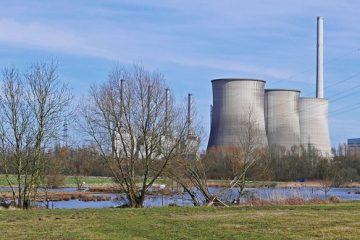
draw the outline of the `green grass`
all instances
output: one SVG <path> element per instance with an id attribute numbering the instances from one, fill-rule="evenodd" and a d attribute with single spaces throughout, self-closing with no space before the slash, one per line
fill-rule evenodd
<path id="1" fill-rule="evenodd" d="M 360 233 L 360 202 L 351 202 L 338 204 L 295 206 L 274 206 L 227 208 L 201 207 L 197 208 L 189 207 L 176 207 L 140 209 L 115 209 L 33 210 L 26 211 L 20 210 L 0 210 L 0 225 L 1 239 L 359 239 Z"/>
<path id="2" fill-rule="evenodd" d="M 84 176 L 83 179 L 87 186 L 90 185 L 109 184 L 113 183 L 113 179 L 111 177 L 107 177 L 89 176 Z M 73 176 L 65 176 L 64 185 L 68 187 L 72 186 L 76 186 L 76 182 Z M 6 175 L 0 174 L 0 187 L 8 187 L 8 184 L 6 180 L 5 176 Z M 16 183 L 16 176 L 14 175 L 10 175 L 10 180 L 14 183 Z"/>
<path id="3" fill-rule="evenodd" d="M 105 184 L 113 184 L 114 182 L 112 177 L 91 176 L 83 176 L 83 180 L 86 184 L 84 185 L 89 186 Z M 72 176 L 65 176 L 64 182 L 64 186 L 69 187 L 74 187 L 76 186 L 76 182 L 74 177 Z M 1 174 L 0 175 L 0 187 L 8 187 L 8 184 L 6 180 L 5 175 Z M 171 184 L 171 181 L 168 179 L 164 179 L 160 178 L 155 181 L 156 184 Z M 16 183 L 16 176 L 14 175 L 10 175 L 10 179 L 12 183 Z"/>
<path id="4" fill-rule="evenodd" d="M 84 176 L 83 179 L 83 183 L 84 181 L 86 186 L 90 185 L 107 184 L 111 184 L 113 183 L 113 179 L 111 177 L 107 177 L 89 176 Z M 64 182 L 65 186 L 76 186 L 76 182 L 74 177 L 72 176 L 66 176 Z"/>
<path id="5" fill-rule="evenodd" d="M 88 176 L 84 176 L 83 179 L 87 186 L 91 185 L 108 184 L 112 184 L 114 180 L 110 177 Z M 277 182 L 267 181 L 252 181 L 248 183 L 248 187 L 255 187 L 272 186 L 276 185 Z M 73 186 L 74 187 L 76 186 L 76 182 L 73 176 L 65 176 L 64 185 L 65 186 L 69 187 Z M 156 184 L 165 184 L 169 185 L 172 184 L 172 180 L 160 178 L 155 181 Z M 1 174 L 0 175 L 0 187 L 5 187 L 9 186 L 5 178 L 5 175 Z M 223 185 L 228 185 L 229 181 L 225 180 L 208 180 L 212 183 L 217 183 L 220 185 L 225 184 Z M 16 183 L 16 176 L 14 175 L 10 175 L 10 178 L 13 183 Z"/>
<path id="6" fill-rule="evenodd" d="M 6 178 L 4 174 L 0 174 L 0 187 L 8 187 L 8 181 L 7 183 Z M 16 176 L 14 175 L 10 175 L 10 181 L 15 184 L 16 182 Z"/>

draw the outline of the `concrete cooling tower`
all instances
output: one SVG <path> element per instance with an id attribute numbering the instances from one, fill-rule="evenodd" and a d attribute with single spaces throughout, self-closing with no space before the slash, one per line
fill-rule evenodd
<path id="1" fill-rule="evenodd" d="M 329 133 L 328 120 L 328 100 L 323 98 L 303 97 L 299 97 L 299 110 L 301 137 L 301 144 L 305 146 L 306 148 L 309 144 L 317 149 L 324 156 L 331 156 L 331 149 Z"/>
<path id="2" fill-rule="evenodd" d="M 268 140 L 269 147 L 274 145 L 286 147 L 288 149 L 295 145 L 298 146 L 300 145 L 300 129 L 299 118 L 298 103 L 300 91 L 296 90 L 278 89 L 266 89 L 265 92 L 265 109 L 266 129 Z"/>
<path id="3" fill-rule="evenodd" d="M 264 105 L 264 91 L 265 81 L 253 79 L 217 79 L 212 80 L 213 98 L 213 105 L 211 117 L 211 130 L 208 144 L 208 148 L 220 146 L 237 146 L 241 137 L 244 137 L 244 126 L 250 122 L 255 126 L 258 131 L 257 142 L 262 146 L 267 146 L 267 140 L 265 128 Z M 248 120 L 250 115 L 251 121 Z"/>
<path id="4" fill-rule="evenodd" d="M 323 18 L 318 16 L 317 23 L 317 52 L 316 97 L 299 97 L 300 91 L 296 90 L 278 89 L 269 89 L 264 91 L 265 81 L 253 79 L 218 79 L 212 80 L 213 96 L 213 106 L 211 110 L 211 127 L 208 148 L 215 147 L 221 147 L 238 145 L 240 139 L 246 135 L 243 130 L 244 122 L 249 122 L 257 127 L 259 134 L 259 139 L 260 146 L 274 145 L 283 146 L 289 149 L 294 145 L 313 146 L 324 156 L 331 156 L 331 147 L 329 134 L 328 117 L 328 100 L 324 98 L 323 49 Z M 252 116 L 250 122 L 249 115 L 250 111 Z"/>

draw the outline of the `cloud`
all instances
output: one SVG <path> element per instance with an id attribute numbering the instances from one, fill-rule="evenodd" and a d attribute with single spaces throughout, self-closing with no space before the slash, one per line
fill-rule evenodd
<path id="1" fill-rule="evenodd" d="M 273 0 L 255 0 L 249 1 L 227 0 L 222 1 L 164 0 L 153 1 L 133 0 L 106 0 L 102 1 L 92 0 L 85 1 L 67 0 L 62 1 L 14 0 L 0 8 L 0 51 L 9 47 L 26 51 L 36 49 L 44 52 L 114 61 L 125 63 L 141 62 L 146 66 L 163 69 L 169 66 L 177 69 L 170 78 L 185 79 L 190 83 L 204 72 L 220 76 L 243 76 L 267 79 L 272 83 L 281 80 L 289 80 L 286 84 L 303 90 L 309 88 L 313 91 L 315 67 L 316 16 L 321 15 L 325 16 L 325 58 L 327 62 L 359 47 L 360 34 L 359 15 L 360 2 L 356 0 L 341 1 L 337 0 Z M 325 66 L 327 83 L 333 83 L 356 72 L 358 56 L 358 52 Z M 336 95 L 344 86 L 336 86 L 331 93 Z M 340 62 L 347 67 L 341 69 Z M 346 81 L 347 88 L 353 86 Z"/>
<path id="2" fill-rule="evenodd" d="M 83 44 L 82 40 L 77 37 L 76 35 L 65 29 L 56 28 L 39 23 L 29 23 L 19 22 L 14 20 L 4 19 L 0 19 L 0 43 L 21 47 L 33 48 L 57 51 L 58 52 L 90 52 L 91 48 Z"/>
<path id="3" fill-rule="evenodd" d="M 233 0 L 223 1 L 190 1 L 186 0 L 164 1 L 150 1 L 131 0 L 115 1 L 110 0 L 101 2 L 89 1 L 85 5 L 80 1 L 64 1 L 55 3 L 35 1 L 17 1 L 4 7 L 0 12 L 3 17 L 0 21 L 0 43 L 4 45 L 62 53 L 114 60 L 126 63 L 136 62 L 165 63 L 173 63 L 187 67 L 196 67 L 254 75 L 276 79 L 285 79 L 296 75 L 309 65 L 309 59 L 314 60 L 315 17 L 319 12 L 329 16 L 330 21 L 339 20 L 335 28 L 327 31 L 327 56 L 337 56 L 344 46 L 356 47 L 360 34 L 354 33 L 353 29 L 359 29 L 354 19 L 360 20 L 353 10 L 360 4 L 355 1 L 342 2 L 330 0 L 325 4 L 321 1 L 290 1 L 286 0 L 241 2 Z M 303 78 L 292 80 L 307 82 Z M 350 24 L 344 24 L 350 19 Z M 345 12 L 338 12 L 340 8 Z"/>
<path id="4" fill-rule="evenodd" d="M 278 69 L 272 68 L 256 65 L 247 64 L 237 60 L 227 59 L 208 59 L 206 58 L 198 59 L 191 57 L 189 58 L 177 58 L 170 60 L 171 62 L 192 67 L 200 67 L 205 68 L 216 69 L 229 72 L 234 72 L 252 75 L 253 76 L 267 76 L 275 78 L 283 78 L 283 76 L 287 76 L 291 75 L 291 72 L 282 69 Z"/>
<path id="5" fill-rule="evenodd" d="M 23 48 L 32 48 L 45 50 L 54 52 L 102 58 L 130 63 L 136 61 L 152 61 L 152 59 L 160 63 L 176 63 L 184 66 L 220 69 L 226 71 L 233 71 L 253 74 L 261 72 L 263 76 L 280 77 L 280 76 L 289 75 L 282 70 L 256 66 L 248 63 L 242 63 L 237 60 L 224 59 L 219 59 L 209 56 L 208 52 L 201 55 L 200 51 L 196 54 L 191 54 L 192 48 L 197 46 L 200 47 L 208 43 L 200 41 L 189 45 L 176 44 L 177 39 L 183 37 L 174 35 L 154 33 L 152 31 L 120 28 L 115 31 L 110 30 L 117 27 L 111 24 L 102 28 L 99 27 L 95 30 L 85 31 L 73 29 L 57 24 L 47 24 L 43 22 L 23 22 L 4 18 L 0 20 L 0 43 Z M 182 50 L 187 47 L 191 49 L 183 51 Z"/>

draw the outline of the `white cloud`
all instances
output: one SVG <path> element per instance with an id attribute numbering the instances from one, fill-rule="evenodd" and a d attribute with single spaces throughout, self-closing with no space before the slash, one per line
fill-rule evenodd
<path id="1" fill-rule="evenodd" d="M 255 0 L 249 1 L 227 0 L 222 1 L 164 0 L 155 1 L 127 0 L 85 1 L 68 0 L 60 1 L 14 1 L 0 7 L 0 49 L 11 47 L 21 49 L 39 49 L 50 53 L 99 58 L 127 63 L 138 62 L 160 68 L 165 65 L 174 65 L 182 71 L 188 69 L 212 70 L 222 75 L 255 77 L 273 80 L 289 79 L 289 81 L 307 83 L 314 82 L 316 26 L 316 15 L 325 16 L 325 56 L 327 60 L 342 56 L 344 53 L 359 47 L 360 33 L 359 16 L 360 1 L 356 0 L 341 1 L 337 0 Z M 338 81 L 340 76 L 348 76 L 353 73 L 344 73 L 331 66 L 325 66 L 328 83 Z M 360 54 L 352 54 L 350 59 L 358 59 Z M 314 89 L 313 85 L 307 84 L 309 88 Z M 196 77 L 189 76 L 189 81 Z M 339 122 L 332 121 L 333 126 Z"/>

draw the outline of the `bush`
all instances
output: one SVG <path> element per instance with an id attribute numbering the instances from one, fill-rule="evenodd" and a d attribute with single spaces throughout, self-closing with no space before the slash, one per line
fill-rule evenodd
<path id="1" fill-rule="evenodd" d="M 333 203 L 340 203 L 341 202 L 340 198 L 339 198 L 335 196 L 331 196 L 329 199 L 330 202 Z"/>
<path id="2" fill-rule="evenodd" d="M 47 175 L 46 180 L 47 178 L 47 186 L 51 188 L 57 188 L 64 185 L 64 181 L 65 179 L 64 175 L 60 174 L 49 174 L 51 175 Z"/>

